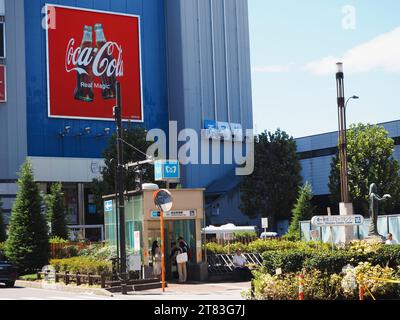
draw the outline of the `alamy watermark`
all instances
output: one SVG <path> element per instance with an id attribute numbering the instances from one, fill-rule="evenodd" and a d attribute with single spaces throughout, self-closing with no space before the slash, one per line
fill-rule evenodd
<path id="1" fill-rule="evenodd" d="M 145 153 L 153 159 L 168 159 L 178 160 L 181 165 L 196 165 L 223 164 L 230 165 L 234 164 L 237 166 L 235 170 L 236 175 L 242 176 L 252 174 L 254 170 L 254 133 L 252 129 L 247 129 L 243 138 L 235 141 L 235 139 L 224 139 L 224 140 L 208 138 L 206 129 L 202 129 L 200 136 L 196 130 L 192 129 L 183 129 L 178 132 L 177 121 L 169 121 L 169 136 L 161 129 L 153 129 L 147 132 L 146 140 L 153 142 Z M 167 145 L 169 146 L 168 155 L 167 154 Z"/>
<path id="2" fill-rule="evenodd" d="M 343 30 L 355 30 L 356 28 L 357 20 L 356 13 L 356 9 L 355 7 L 350 5 L 347 5 L 342 7 L 342 11 L 343 17 L 341 22 Z"/>

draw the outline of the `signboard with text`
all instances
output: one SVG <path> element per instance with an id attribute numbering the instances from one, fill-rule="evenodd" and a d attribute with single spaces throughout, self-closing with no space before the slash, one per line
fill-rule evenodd
<path id="1" fill-rule="evenodd" d="M 340 226 L 353 226 L 362 225 L 364 222 L 364 217 L 360 215 L 350 215 L 346 216 L 342 215 L 342 216 L 338 215 L 340 216 L 315 216 L 311 219 L 311 223 L 315 226 L 319 227 Z"/>
<path id="2" fill-rule="evenodd" d="M 192 217 L 196 217 L 197 211 L 198 210 L 176 210 L 172 211 L 164 212 L 164 218 L 180 218 L 187 217 L 185 218 Z M 151 214 L 151 218 L 159 218 L 160 216 L 160 212 L 158 211 L 152 211 Z"/>
<path id="3" fill-rule="evenodd" d="M 47 66 L 48 88 L 48 117 L 102 120 L 114 120 L 113 113 L 113 108 L 116 104 L 116 94 L 115 85 L 117 81 L 121 83 L 121 100 L 123 107 L 123 119 L 138 122 L 143 122 L 143 114 L 141 70 L 140 25 L 140 17 L 131 15 L 52 5 L 47 5 L 47 10 L 55 11 L 56 28 L 47 28 Z"/>
<path id="4" fill-rule="evenodd" d="M 268 218 L 264 218 L 260 219 L 262 220 L 262 228 L 267 229 L 268 227 Z"/>

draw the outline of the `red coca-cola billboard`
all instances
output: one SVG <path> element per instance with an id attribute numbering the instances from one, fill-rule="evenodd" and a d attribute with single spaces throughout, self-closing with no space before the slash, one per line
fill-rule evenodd
<path id="1" fill-rule="evenodd" d="M 47 5 L 47 11 L 55 13 L 53 28 L 48 28 L 47 35 L 48 117 L 105 120 L 113 120 L 113 108 L 116 104 L 115 84 L 118 80 L 121 84 L 121 98 L 123 109 L 123 119 L 139 122 L 143 122 L 143 111 L 141 77 L 140 20 L 138 16 L 51 5 Z"/>

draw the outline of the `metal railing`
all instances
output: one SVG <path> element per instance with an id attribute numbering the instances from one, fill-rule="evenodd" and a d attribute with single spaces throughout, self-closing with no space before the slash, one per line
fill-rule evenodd
<path id="1" fill-rule="evenodd" d="M 221 274 L 226 273 L 233 272 L 235 268 L 233 261 L 234 254 L 212 254 L 207 254 L 208 268 L 209 272 L 213 274 Z M 260 266 L 261 268 L 263 260 L 261 255 L 257 253 L 243 253 L 242 255 L 245 257 L 248 263 Z"/>

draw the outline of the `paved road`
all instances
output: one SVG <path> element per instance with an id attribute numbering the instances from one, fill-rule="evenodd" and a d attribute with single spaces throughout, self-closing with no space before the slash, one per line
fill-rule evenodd
<path id="1" fill-rule="evenodd" d="M 115 294 L 111 297 L 82 293 L 75 293 L 60 291 L 44 289 L 26 288 L 22 287 L 8 288 L 0 287 L 0 300 L 242 300 L 241 292 L 249 288 L 249 283 L 218 283 L 214 284 L 170 284 L 165 293 L 161 293 L 161 289 L 151 290 L 143 292 L 131 293 L 127 295 Z"/>

